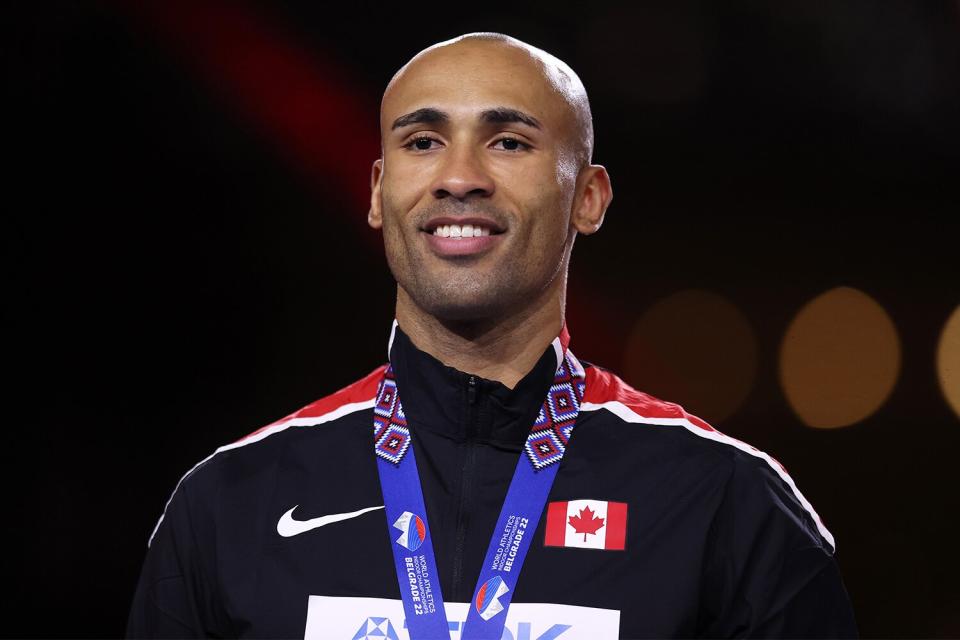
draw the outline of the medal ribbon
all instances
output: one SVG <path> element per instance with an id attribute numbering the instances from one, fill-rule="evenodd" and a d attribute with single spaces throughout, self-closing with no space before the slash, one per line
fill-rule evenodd
<path id="1" fill-rule="evenodd" d="M 465 640 L 483 639 L 500 640 L 511 600 L 525 559 L 577 419 L 585 388 L 583 368 L 573 354 L 563 349 L 559 338 L 553 342 L 560 361 L 552 384 L 529 433 L 515 471 L 490 542 L 461 636 Z M 410 432 L 400 399 L 395 377 L 389 365 L 380 384 L 374 408 L 375 451 L 399 586 L 411 640 L 450 638 L 448 625 Z"/>

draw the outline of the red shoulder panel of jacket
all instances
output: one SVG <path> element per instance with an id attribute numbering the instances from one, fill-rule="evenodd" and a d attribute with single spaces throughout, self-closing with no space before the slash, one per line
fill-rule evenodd
<path id="1" fill-rule="evenodd" d="M 243 437 L 239 441 L 248 439 L 270 428 L 297 418 L 316 418 L 335 411 L 346 405 L 370 401 L 374 400 L 380 381 L 387 367 L 385 363 L 362 378 L 331 394 L 315 401 L 298 410 Z"/>
<path id="2" fill-rule="evenodd" d="M 688 413 L 678 404 L 661 400 L 646 393 L 636 390 L 613 373 L 591 365 L 586 370 L 586 390 L 584 401 L 589 403 L 598 404 L 609 402 L 619 402 L 641 417 L 653 419 L 685 419 L 694 425 L 707 431 L 716 431 L 710 424 L 698 417 Z"/>

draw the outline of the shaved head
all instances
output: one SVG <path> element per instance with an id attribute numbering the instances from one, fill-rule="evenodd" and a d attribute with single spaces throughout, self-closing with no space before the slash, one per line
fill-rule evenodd
<path id="1" fill-rule="evenodd" d="M 552 54 L 507 35 L 493 32 L 477 32 L 463 35 L 433 45 L 421 51 L 395 73 L 386 88 L 381 105 L 381 114 L 405 76 L 419 66 L 436 64 L 444 58 L 466 60 L 466 58 L 508 59 L 518 66 L 532 67 L 548 89 L 549 93 L 565 112 L 567 142 L 578 169 L 591 163 L 594 140 L 592 117 L 589 101 L 584 85 L 570 66 Z M 386 130 L 381 122 L 382 132 L 387 130 L 392 123 L 387 123 Z"/>
<path id="2" fill-rule="evenodd" d="M 504 322 L 524 323 L 532 316 L 549 316 L 553 325 L 561 322 L 567 269 L 575 236 L 598 230 L 612 194 L 606 169 L 592 163 L 593 129 L 589 102 L 582 82 L 568 65 L 546 52 L 500 33 L 472 33 L 428 47 L 412 58 L 393 77 L 385 90 L 380 109 L 381 157 L 372 163 L 370 225 L 383 230 L 387 259 L 398 285 L 397 319 L 402 323 L 442 322 L 475 330 Z"/>

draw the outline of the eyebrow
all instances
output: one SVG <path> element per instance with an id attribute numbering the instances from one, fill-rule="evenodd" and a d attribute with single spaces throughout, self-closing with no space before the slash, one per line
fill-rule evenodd
<path id="1" fill-rule="evenodd" d="M 505 107 L 498 107 L 485 110 L 480 114 L 480 120 L 487 123 L 521 123 L 536 129 L 542 129 L 541 125 L 536 118 L 517 109 Z M 391 127 L 391 131 L 415 124 L 435 124 L 449 122 L 450 118 L 447 113 L 435 108 L 428 107 L 419 109 L 401 116 L 394 121 Z"/>
<path id="2" fill-rule="evenodd" d="M 434 108 L 421 108 L 401 116 L 394 121 L 391 128 L 393 130 L 403 127 L 415 124 L 427 123 L 431 124 L 448 122 L 450 117 L 446 113 Z"/>
<path id="3" fill-rule="evenodd" d="M 497 108 L 486 110 L 481 113 L 481 120 L 488 123 L 514 123 L 518 122 L 537 129 L 542 128 L 538 120 L 532 116 L 516 109 L 504 107 L 497 107 Z"/>

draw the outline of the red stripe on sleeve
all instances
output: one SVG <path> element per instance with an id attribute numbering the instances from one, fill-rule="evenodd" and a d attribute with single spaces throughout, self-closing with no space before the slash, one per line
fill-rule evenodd
<path id="1" fill-rule="evenodd" d="M 627 511 L 627 504 L 620 502 L 609 502 L 607 508 L 607 528 L 605 542 L 605 549 L 612 550 L 624 550 L 625 546 Z"/>
<path id="2" fill-rule="evenodd" d="M 374 398 L 387 365 L 382 365 L 363 378 L 332 394 L 314 402 L 300 409 L 241 438 L 238 442 L 248 439 L 273 426 L 295 418 L 321 417 L 347 404 L 368 401 Z"/>
<path id="3" fill-rule="evenodd" d="M 564 546 L 567 508 L 568 502 L 550 502 L 548 506 L 545 529 L 546 529 L 544 542 L 545 546 Z"/>

